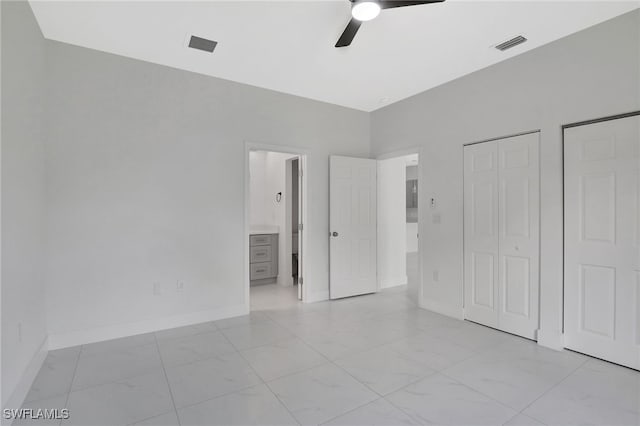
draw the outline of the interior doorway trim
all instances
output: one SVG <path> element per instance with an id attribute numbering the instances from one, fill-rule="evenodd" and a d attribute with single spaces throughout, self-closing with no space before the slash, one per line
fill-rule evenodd
<path id="1" fill-rule="evenodd" d="M 301 222 L 304 226 L 304 233 L 308 228 L 308 200 L 311 195 L 309 191 L 308 178 L 308 163 L 307 158 L 311 151 L 305 148 L 291 146 L 245 141 L 244 158 L 244 171 L 243 175 L 244 179 L 244 195 L 243 212 L 244 216 L 243 237 L 244 254 L 243 258 L 244 264 L 244 296 L 246 313 L 250 313 L 250 248 L 249 244 L 250 220 L 250 152 L 255 151 L 264 151 L 298 155 L 300 159 L 303 172 L 302 177 L 302 213 Z M 309 236 L 307 232 L 302 239 L 302 255 L 305 261 L 308 259 Z M 304 283 L 302 289 L 302 302 L 306 303 L 308 293 L 307 289 L 309 280 L 307 278 L 306 269 L 303 269 Z M 307 265 L 306 261 L 303 265 Z"/>
<path id="2" fill-rule="evenodd" d="M 424 189 L 422 176 L 423 154 L 423 147 L 411 147 L 409 148 L 393 151 L 378 155 L 376 158 L 377 161 L 384 160 L 416 154 L 418 155 L 418 223 L 418 250 L 417 254 L 418 258 L 418 306 L 424 309 L 430 309 L 424 304 L 423 262 L 424 244 L 423 242 L 424 238 L 419 237 L 422 232 L 424 236 L 423 227 L 423 221 L 421 212 L 425 205 L 424 195 L 423 197 Z M 380 291 L 380 285 L 378 281 L 378 291 Z"/>

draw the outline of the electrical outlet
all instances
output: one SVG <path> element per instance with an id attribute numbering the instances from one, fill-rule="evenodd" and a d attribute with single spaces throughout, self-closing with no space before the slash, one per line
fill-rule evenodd
<path id="1" fill-rule="evenodd" d="M 176 284 L 176 291 L 178 292 L 182 292 L 184 288 L 184 282 L 182 281 L 177 281 Z"/>
<path id="2" fill-rule="evenodd" d="M 17 332 L 18 342 L 22 343 L 22 323 L 19 322 L 17 326 Z"/>
<path id="3" fill-rule="evenodd" d="M 434 282 L 438 282 L 439 280 L 439 272 L 438 270 L 434 270 L 433 273 L 433 280 Z"/>
<path id="4" fill-rule="evenodd" d="M 162 292 L 161 286 L 160 283 L 156 282 L 154 283 L 153 284 L 153 295 L 156 296 L 160 296 Z"/>

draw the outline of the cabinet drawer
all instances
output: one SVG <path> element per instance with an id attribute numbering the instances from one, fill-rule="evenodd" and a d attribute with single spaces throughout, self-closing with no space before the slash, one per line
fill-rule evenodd
<path id="1" fill-rule="evenodd" d="M 250 279 L 255 280 L 269 278 L 273 278 L 272 270 L 272 266 L 271 262 L 266 262 L 262 263 L 255 263 L 250 265 Z"/>
<path id="2" fill-rule="evenodd" d="M 271 245 L 266 245 L 264 246 L 255 246 L 250 248 L 250 263 L 269 262 L 272 260 L 271 253 L 272 248 Z"/>
<path id="3" fill-rule="evenodd" d="M 263 234 L 261 235 L 251 235 L 250 238 L 250 246 L 254 246 L 269 245 L 271 244 L 271 235 L 267 234 Z"/>

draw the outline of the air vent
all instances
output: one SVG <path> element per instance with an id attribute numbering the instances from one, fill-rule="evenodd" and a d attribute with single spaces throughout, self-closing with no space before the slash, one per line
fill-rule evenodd
<path id="1" fill-rule="evenodd" d="M 217 45 L 216 41 L 206 39 L 195 36 L 192 35 L 189 42 L 188 47 L 208 52 L 208 53 L 212 53 Z"/>
<path id="2" fill-rule="evenodd" d="M 506 41 L 495 46 L 495 48 L 501 51 L 505 51 L 527 41 L 527 39 L 521 35 Z"/>

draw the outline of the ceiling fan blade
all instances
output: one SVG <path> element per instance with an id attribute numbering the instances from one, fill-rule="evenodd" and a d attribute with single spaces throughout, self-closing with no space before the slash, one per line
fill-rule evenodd
<path id="1" fill-rule="evenodd" d="M 418 0 L 414 1 L 410 0 L 381 0 L 379 2 L 381 9 L 387 9 L 401 7 L 421 5 L 425 4 L 438 3 L 445 1 L 446 0 Z"/>
<path id="2" fill-rule="evenodd" d="M 337 48 L 341 47 L 345 47 L 350 45 L 354 38 L 361 25 L 361 21 L 355 20 L 356 19 L 351 19 L 344 31 L 338 40 L 335 46 Z"/>

